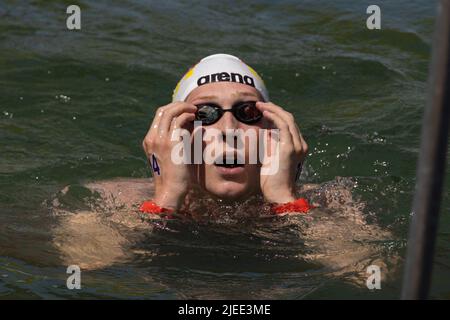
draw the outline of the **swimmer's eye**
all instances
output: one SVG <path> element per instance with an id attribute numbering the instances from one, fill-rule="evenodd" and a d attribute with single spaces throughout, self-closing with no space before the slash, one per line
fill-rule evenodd
<path id="1" fill-rule="evenodd" d="M 242 102 L 237 104 L 233 106 L 233 113 L 234 115 L 238 120 L 247 124 L 249 124 L 257 122 L 262 118 L 262 114 L 260 110 L 256 107 L 256 102 L 254 101 L 249 101 L 245 102 Z"/>
<path id="2" fill-rule="evenodd" d="M 202 105 L 197 105 L 196 119 L 194 120 L 201 121 L 203 125 L 210 125 L 216 122 L 220 119 L 223 114 L 223 112 L 222 108 L 216 105 L 212 104 L 200 104 Z"/>

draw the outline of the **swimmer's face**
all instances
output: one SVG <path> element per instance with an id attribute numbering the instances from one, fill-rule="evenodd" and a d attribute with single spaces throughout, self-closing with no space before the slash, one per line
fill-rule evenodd
<path id="1" fill-rule="evenodd" d="M 191 172 L 193 176 L 193 180 L 203 189 L 212 195 L 221 199 L 228 200 L 241 200 L 253 194 L 260 193 L 260 165 L 257 163 L 249 165 L 248 156 L 250 152 L 257 152 L 257 144 L 250 145 L 247 140 L 244 144 L 245 164 L 233 168 L 228 166 L 212 164 L 191 165 Z M 239 102 L 256 101 L 261 101 L 263 100 L 259 92 L 254 88 L 250 86 L 238 83 L 228 82 L 218 82 L 200 86 L 191 92 L 186 101 L 195 105 L 207 103 L 213 104 L 219 106 L 223 109 L 230 109 Z M 260 129 L 269 127 L 264 119 L 252 124 L 246 124 L 236 119 L 231 112 L 225 112 L 218 121 L 210 125 L 204 126 L 205 129 L 212 128 L 216 129 L 221 132 L 224 138 L 223 146 L 226 144 L 225 134 L 227 129 L 240 129 L 246 132 L 249 130 L 254 130 L 257 138 Z M 214 141 L 203 142 L 203 150 Z M 231 148 L 234 150 L 236 144 Z M 218 150 L 225 150 L 224 147 Z"/>

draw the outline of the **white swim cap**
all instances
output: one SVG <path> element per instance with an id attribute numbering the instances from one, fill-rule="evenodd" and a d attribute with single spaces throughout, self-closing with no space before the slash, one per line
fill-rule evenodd
<path id="1" fill-rule="evenodd" d="M 199 86 L 214 82 L 221 82 L 221 81 L 242 83 L 256 88 L 261 94 L 265 101 L 269 101 L 268 92 L 262 79 L 253 69 L 238 58 L 234 56 L 226 54 L 214 54 L 204 58 L 189 70 L 178 83 L 173 92 L 173 102 L 178 101 L 184 101 L 193 90 Z"/>

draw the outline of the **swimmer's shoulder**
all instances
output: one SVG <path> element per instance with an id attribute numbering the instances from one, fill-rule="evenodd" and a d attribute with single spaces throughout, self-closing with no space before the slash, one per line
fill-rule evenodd
<path id="1" fill-rule="evenodd" d="M 154 194 L 154 183 L 152 178 L 113 178 L 115 179 L 89 182 L 84 184 L 85 187 L 102 195 L 102 197 L 108 198 L 112 198 L 116 201 L 125 205 L 130 206 L 152 198 Z"/>

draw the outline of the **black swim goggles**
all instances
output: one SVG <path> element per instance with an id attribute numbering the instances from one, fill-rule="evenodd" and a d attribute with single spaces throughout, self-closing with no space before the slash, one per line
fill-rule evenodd
<path id="1" fill-rule="evenodd" d="M 204 103 L 196 105 L 197 109 L 195 120 L 197 121 L 201 121 L 203 125 L 209 125 L 213 124 L 219 120 L 223 116 L 225 112 L 232 112 L 233 116 L 239 121 L 248 124 L 252 124 L 257 122 L 263 117 L 262 113 L 256 106 L 256 101 L 247 101 L 245 102 L 239 102 L 233 105 L 231 109 L 223 109 L 219 106 L 213 103 Z"/>

